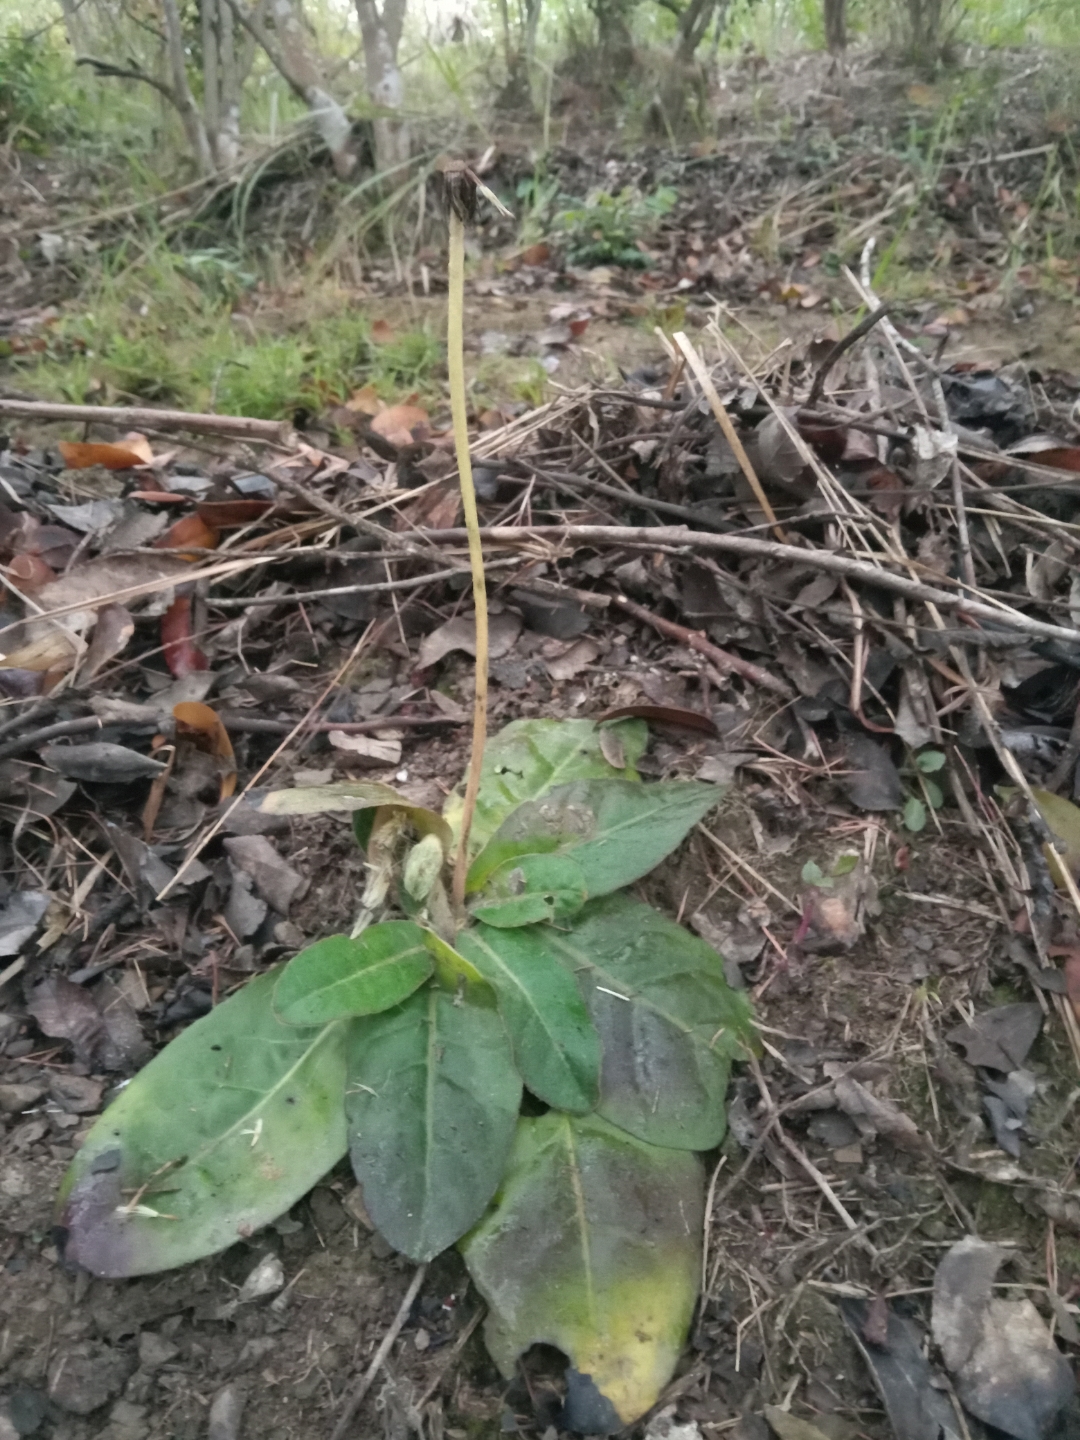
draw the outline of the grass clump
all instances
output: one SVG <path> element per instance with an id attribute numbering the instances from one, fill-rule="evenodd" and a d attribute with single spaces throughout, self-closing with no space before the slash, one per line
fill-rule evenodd
<path id="1" fill-rule="evenodd" d="M 342 305 L 339 292 L 305 296 L 302 314 L 266 303 L 273 297 L 240 256 L 221 249 L 176 254 L 159 245 L 128 266 L 117 257 L 105 261 L 83 310 L 67 315 L 50 330 L 48 350 L 10 358 L 22 383 L 43 397 L 73 402 L 127 400 L 256 417 L 300 420 L 342 404 L 357 387 L 371 384 L 387 402 L 411 393 L 435 392 L 444 364 L 443 346 L 425 329 L 405 330 L 377 343 L 369 319 Z"/>
<path id="2" fill-rule="evenodd" d="M 626 187 L 616 195 L 602 190 L 593 190 L 583 202 L 573 202 L 554 216 L 553 235 L 564 244 L 568 263 L 580 266 L 616 265 L 631 268 L 646 268 L 650 260 L 638 244 L 653 238 L 662 219 L 673 209 L 678 193 L 670 187 L 660 187 L 646 196 L 632 187 Z"/>
<path id="3" fill-rule="evenodd" d="M 22 35 L 13 31 L 0 38 L 0 143 L 18 142 L 18 146 L 42 154 L 50 142 L 69 138 L 72 128 L 70 92 L 73 81 L 72 67 L 63 53 L 45 37 Z"/>

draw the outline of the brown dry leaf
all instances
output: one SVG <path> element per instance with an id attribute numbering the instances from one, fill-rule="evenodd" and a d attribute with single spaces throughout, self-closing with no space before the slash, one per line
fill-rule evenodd
<path id="1" fill-rule="evenodd" d="M 627 705 L 608 710 L 596 717 L 598 723 L 611 722 L 625 718 L 641 718 L 656 724 L 663 724 L 696 731 L 715 737 L 719 734 L 713 720 L 704 713 L 672 705 L 660 705 L 645 703 L 632 703 Z"/>
<path id="2" fill-rule="evenodd" d="M 48 1037 L 70 1041 L 79 1060 L 90 1064 L 104 1033 L 102 1017 L 92 998 L 84 988 L 59 975 L 47 977 L 35 988 L 26 1007 L 42 1031 Z"/>
<path id="3" fill-rule="evenodd" d="M 764 485 L 772 484 L 799 493 L 807 488 L 808 468 L 798 447 L 777 415 L 769 413 L 758 425 L 753 436 L 758 473 Z M 789 413 L 789 420 L 793 421 L 793 413 Z"/>
<path id="4" fill-rule="evenodd" d="M 0 655 L 5 671 L 47 672 L 58 668 L 63 674 L 73 666 L 79 653 L 78 643 L 57 628 L 42 625 L 30 634 L 30 622 L 20 622 L 0 632 Z M 3 649 L 5 642 L 13 632 L 22 632 L 18 638 L 25 639 L 24 643 L 11 650 Z"/>
<path id="5" fill-rule="evenodd" d="M 224 528 L 233 528 L 246 526 L 257 520 L 275 508 L 279 502 L 263 499 L 242 499 L 238 500 L 212 501 L 202 502 L 197 506 L 197 513 L 212 532 Z"/>
<path id="6" fill-rule="evenodd" d="M 626 766 L 626 757 L 624 744 L 617 730 L 609 726 L 601 726 L 599 733 L 599 743 L 602 755 L 609 765 L 618 770 L 624 770 Z"/>
<path id="7" fill-rule="evenodd" d="M 864 475 L 864 482 L 871 494 L 868 496 L 870 505 L 887 519 L 893 520 L 899 517 L 906 494 L 906 488 L 903 481 L 895 471 L 883 466 L 878 466 Z"/>
<path id="8" fill-rule="evenodd" d="M 82 469 L 98 465 L 110 470 L 124 470 L 153 463 L 153 456 L 145 437 L 133 432 L 120 443 L 60 441 L 57 446 L 67 468 Z"/>
<path id="9" fill-rule="evenodd" d="M 41 615 L 14 623 L 0 630 L 0 652 L 6 666 L 34 670 L 49 669 L 53 663 L 70 666 L 80 647 L 63 632 L 79 634 L 90 628 L 97 608 L 121 598 L 134 598 L 130 592 L 147 593 L 166 588 L 188 568 L 186 561 L 173 557 L 107 555 L 85 562 L 39 589 L 34 602 L 50 617 L 64 617 L 62 630 Z"/>
<path id="10" fill-rule="evenodd" d="M 144 841 L 150 842 L 164 800 L 167 786 L 175 765 L 176 755 L 176 747 L 171 745 L 160 745 L 155 750 L 155 758 L 164 760 L 165 768 L 152 780 L 146 802 L 141 816 Z"/>
<path id="11" fill-rule="evenodd" d="M 84 685 L 93 679 L 108 662 L 123 652 L 134 633 L 134 622 L 128 609 L 124 605 L 113 604 L 104 606 L 98 613 L 91 640 L 79 672 L 78 683 Z"/>
<path id="12" fill-rule="evenodd" d="M 225 848 L 234 867 L 251 879 L 255 893 L 280 914 L 286 915 L 293 901 L 306 892 L 309 882 L 283 859 L 269 839 L 261 834 L 227 838 L 224 842 Z"/>
<path id="13" fill-rule="evenodd" d="M 802 895 L 803 913 L 794 942 L 804 950 L 816 953 L 831 953 L 850 950 L 865 932 L 867 911 L 876 905 L 877 886 L 860 855 L 852 868 L 843 873 L 825 877 L 816 884 L 808 884 Z M 848 863 L 853 857 L 848 855 L 839 859 Z"/>
<path id="14" fill-rule="evenodd" d="M 934 1277 L 931 1330 L 965 1409 L 998 1432 L 1027 1439 L 1052 1434 L 1055 1420 L 1073 1399 L 1077 1385 L 1068 1359 L 1058 1350 L 1048 1327 L 1029 1299 L 1002 1299 L 993 1294 L 996 1273 L 1009 1252 L 1007 1248 L 970 1235 L 951 1246 L 939 1263 Z"/>
<path id="15" fill-rule="evenodd" d="M 458 524 L 462 505 L 459 485 L 456 476 L 427 490 L 401 511 L 402 523 L 400 528 L 404 530 L 413 527 L 436 529 L 453 528 Z"/>
<path id="16" fill-rule="evenodd" d="M 178 679 L 195 672 L 209 670 L 209 660 L 194 642 L 191 611 L 192 597 L 187 593 L 177 596 L 161 617 L 160 630 L 164 657 L 171 673 Z"/>
<path id="17" fill-rule="evenodd" d="M 545 242 L 538 242 L 522 250 L 513 259 L 522 265 L 534 267 L 544 266 L 549 263 L 551 256 L 550 246 Z"/>
<path id="18" fill-rule="evenodd" d="M 418 662 L 419 668 L 428 668 L 454 650 L 463 650 L 475 656 L 475 616 L 469 615 L 456 617 L 440 626 L 421 641 Z M 508 611 L 491 615 L 489 621 L 489 655 L 493 660 L 506 655 L 513 647 L 522 629 L 522 619 L 513 612 Z"/>
<path id="19" fill-rule="evenodd" d="M 600 652 L 595 642 L 586 637 L 573 643 L 559 655 L 545 661 L 546 667 L 553 680 L 560 681 L 569 680 L 579 674 L 596 660 Z"/>
<path id="20" fill-rule="evenodd" d="M 105 1034 L 100 1045 L 99 1062 L 104 1069 L 132 1073 L 150 1060 L 152 1050 L 142 1031 L 137 1013 L 120 986 L 104 976 L 96 985 L 94 998 L 104 1022 Z"/>
<path id="21" fill-rule="evenodd" d="M 355 390 L 345 404 L 344 409 L 363 415 L 376 416 L 382 407 L 382 403 L 373 385 L 369 384 Z"/>
<path id="22" fill-rule="evenodd" d="M 402 749 L 401 738 L 392 737 L 381 737 L 374 735 L 352 734 L 335 729 L 328 734 L 329 743 L 336 749 L 376 766 L 396 766 L 401 761 Z"/>
<path id="23" fill-rule="evenodd" d="M 924 1153 L 929 1147 L 912 1120 L 891 1102 L 877 1097 L 864 1085 L 848 1074 L 835 1079 L 833 1087 L 839 1107 L 853 1121 L 864 1139 L 872 1139 L 878 1134 L 883 1135 L 899 1148 L 912 1153 Z"/>
<path id="24" fill-rule="evenodd" d="M 378 318 L 371 326 L 371 340 L 377 344 L 386 344 L 394 338 L 395 332 L 391 324 L 384 318 Z"/>
<path id="25" fill-rule="evenodd" d="M 213 528 L 196 512 L 178 520 L 153 542 L 153 548 L 168 549 L 177 549 L 188 544 L 203 550 L 217 548 L 220 533 Z M 195 560 L 200 558 L 194 554 L 189 556 L 185 555 L 180 558 Z"/>
<path id="26" fill-rule="evenodd" d="M 25 594 L 33 594 L 50 581 L 56 578 L 54 570 L 39 555 L 25 553 L 14 556 L 6 568 L 7 577 L 18 590 Z"/>
<path id="27" fill-rule="evenodd" d="M 220 764 L 220 801 L 230 797 L 235 791 L 237 773 L 233 747 L 225 726 L 217 712 L 203 702 L 189 701 L 174 705 L 173 712 L 178 738 L 185 737 L 193 741 L 198 749 L 213 756 Z"/>
<path id="28" fill-rule="evenodd" d="M 375 416 L 370 427 L 373 433 L 397 446 L 409 445 L 426 436 L 430 429 L 430 418 L 427 411 L 420 407 L 408 404 L 400 404 L 390 407 Z"/>

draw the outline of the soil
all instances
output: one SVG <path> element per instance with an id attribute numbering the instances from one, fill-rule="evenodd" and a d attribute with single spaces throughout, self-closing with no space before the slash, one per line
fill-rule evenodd
<path id="1" fill-rule="evenodd" d="M 641 889 L 647 899 L 725 941 L 753 994 L 763 1036 L 761 1071 L 777 1106 L 826 1084 L 830 1067 L 856 1065 L 914 1124 L 922 1140 L 911 1148 L 863 1133 L 836 1109 L 794 1111 L 784 1121 L 826 1186 L 774 1143 L 759 1144 L 747 1114 L 754 1080 L 737 1066 L 729 1138 L 707 1161 L 715 1185 L 707 1231 L 705 1287 L 688 1350 L 649 1433 L 663 1436 L 666 1422 L 696 1423 L 701 1434 L 764 1440 L 763 1405 L 789 1403 L 831 1440 L 890 1435 L 880 1399 L 836 1302 L 845 1295 L 887 1295 L 925 1322 L 927 1293 L 943 1249 L 968 1232 L 1017 1245 L 1011 1282 L 1071 1299 L 1080 1290 L 1080 1237 L 1069 1213 L 1050 1219 L 1032 1177 L 1064 1186 L 1080 1146 L 1074 1064 L 1058 1022 L 1049 1019 L 1028 1063 L 1038 1083 L 1017 1180 L 998 1184 L 1003 1154 L 986 1135 L 975 1075 L 944 1038 L 977 1011 L 1033 993 L 1010 948 L 1016 924 L 965 825 L 950 809 L 914 837 L 852 809 L 831 770 L 768 753 L 775 711 L 738 686 L 700 691 L 689 653 L 636 627 L 603 621 L 599 661 L 570 682 L 551 681 L 533 634 L 494 673 L 493 727 L 517 715 L 595 715 L 611 704 L 685 696 L 714 715 L 720 742 L 661 727 L 650 750 L 649 774 L 692 776 L 753 744 L 756 753 L 707 829 L 691 838 Z M 68 1044 L 45 1040 L 24 1014 L 14 978 L 0 988 L 0 1129 L 0 1440 L 31 1434 L 46 1440 L 305 1440 L 330 1435 L 340 1405 L 394 1319 L 414 1269 L 372 1232 L 345 1164 L 275 1224 L 219 1256 L 179 1272 L 111 1283 L 66 1268 L 53 1231 L 53 1198 L 66 1166 L 119 1076 L 80 1061 Z M 517 1432 L 551 1437 L 557 1419 L 551 1355 L 537 1355 L 509 1385 L 486 1357 L 480 1331 L 465 1336 L 480 1304 L 457 1255 L 436 1260 L 351 1434 L 459 1440 Z M 946 360 L 1076 368 L 1076 295 L 1034 288 L 997 291 L 994 306 L 953 319 Z M 739 108 L 768 89 L 768 113 L 802 123 L 809 91 L 836 134 L 881 117 L 881 95 L 857 73 L 836 97 L 818 57 L 740 74 L 721 110 L 721 144 L 744 133 Z M 304 941 L 352 925 L 362 870 L 344 825 L 334 819 L 299 821 L 283 851 L 311 886 L 288 920 Z M 194 968 L 168 940 L 162 915 L 129 912 L 110 940 L 134 1010 L 154 1047 L 171 1034 Z M 819 954 L 791 945 L 807 907 L 806 863 L 827 871 L 841 849 L 865 855 L 871 919 L 853 946 Z M 558 383 L 608 382 L 659 355 L 648 315 L 628 313 L 642 298 L 625 290 L 561 356 Z M 757 335 L 762 354 L 783 338 L 801 342 L 830 325 L 830 299 L 851 305 L 841 281 L 830 278 L 813 310 L 754 291 L 769 269 L 748 253 L 749 295 L 729 276 L 724 321 Z M 309 624 L 290 619 L 273 658 L 299 676 L 329 675 L 356 635 L 338 621 Z M 464 768 L 464 739 L 431 740 L 406 731 L 401 765 L 418 799 L 434 803 Z M 568 291 L 543 279 L 528 293 L 509 275 L 504 294 L 486 293 L 482 328 L 534 335 Z M 442 299 L 386 293 L 368 276 L 364 293 L 373 318 L 442 318 Z M 963 266 L 912 307 L 916 329 L 957 304 Z M 237 1289 L 270 1256 L 281 1263 L 284 1287 L 236 1306 Z M 60 277 L 33 269 L 18 305 L 50 304 L 63 290 Z M 1001 134 L 1001 150 L 1042 142 L 1019 105 Z M 448 661 L 439 688 L 462 703 L 470 696 L 467 662 Z M 251 736 L 237 747 L 242 778 L 269 756 L 273 744 Z M 275 770 L 275 784 L 327 757 L 323 741 Z M 806 249 L 787 266 L 787 282 L 820 286 Z M 231 957 L 228 984 L 281 949 Z M 700 320 L 713 309 L 711 283 L 682 293 Z M 772 131 L 772 201 L 782 189 L 786 152 Z M 893 119 L 907 115 L 909 76 L 895 83 Z M 383 667 L 394 683 L 408 682 L 407 651 Z M 53 867 L 75 863 L 58 831 Z M 9 842 L 4 863 L 14 875 L 20 842 Z M 692 182 L 683 197 L 694 206 L 708 187 Z M 596 299 L 582 280 L 573 298 Z"/>

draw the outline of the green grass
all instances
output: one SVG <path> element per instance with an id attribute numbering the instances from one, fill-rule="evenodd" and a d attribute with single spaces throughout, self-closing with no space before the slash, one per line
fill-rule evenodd
<path id="1" fill-rule="evenodd" d="M 178 255 L 157 244 L 132 265 L 115 256 L 87 286 L 87 297 L 51 329 L 47 352 L 14 357 L 9 363 L 22 386 L 43 397 L 81 403 L 88 399 L 148 402 L 264 418 L 291 418 L 299 412 L 322 413 L 347 399 L 354 389 L 369 384 L 388 402 L 408 394 L 437 397 L 444 363 L 442 343 L 426 329 L 406 330 L 376 344 L 368 319 L 334 288 L 310 288 L 301 305 L 263 306 L 264 295 L 254 275 L 225 252 Z"/>

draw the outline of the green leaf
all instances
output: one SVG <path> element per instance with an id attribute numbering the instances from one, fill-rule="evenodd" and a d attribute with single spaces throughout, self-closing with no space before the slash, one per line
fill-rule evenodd
<path id="1" fill-rule="evenodd" d="M 801 869 L 801 879 L 804 883 L 828 889 L 831 885 L 831 881 L 826 877 L 818 864 L 812 860 L 808 860 Z"/>
<path id="2" fill-rule="evenodd" d="M 911 833 L 919 833 L 924 829 L 927 822 L 926 808 L 922 800 L 914 796 L 909 796 L 905 803 L 902 818 L 904 827 Z"/>
<path id="3" fill-rule="evenodd" d="M 946 762 L 946 756 L 943 752 L 935 750 L 924 750 L 915 757 L 916 766 L 924 775 L 934 773 L 943 768 Z"/>
<path id="4" fill-rule="evenodd" d="M 93 1126 L 61 1185 L 59 1222 L 67 1231 L 65 1258 L 98 1275 L 115 1278 L 169 1269 L 225 1249 L 287 1211 L 345 1153 L 345 1039 L 350 1022 L 338 1022 L 316 1029 L 297 1029 L 280 1020 L 271 1003 L 280 971 L 263 974 L 181 1033 L 133 1079 Z"/>
<path id="5" fill-rule="evenodd" d="M 428 1260 L 456 1241 L 482 1214 L 499 1184 L 513 1139 L 522 1090 L 503 1023 L 494 1009 L 431 985 L 399 1007 L 359 1023 L 351 1038 L 346 1103 L 350 1154 L 368 1214 L 388 1242 L 415 1260 Z"/>
<path id="6" fill-rule="evenodd" d="M 538 720 L 513 721 L 488 741 L 485 751 L 478 804 L 470 832 L 470 850 L 478 851 L 512 810 L 524 801 L 538 798 L 556 785 L 580 779 L 636 778 L 633 768 L 647 745 L 647 727 L 639 720 L 625 720 L 613 726 L 622 741 L 627 763 L 627 770 L 618 770 L 607 762 L 600 748 L 600 729 L 590 720 Z M 459 827 L 463 792 L 460 786 L 447 800 L 443 813 L 456 835 Z"/>
<path id="7" fill-rule="evenodd" d="M 405 890 L 412 900 L 420 904 L 425 902 L 441 872 L 445 857 L 442 845 L 437 834 L 427 834 L 410 850 L 404 866 L 402 882 Z"/>
<path id="8" fill-rule="evenodd" d="M 490 878 L 472 907 L 472 913 L 480 920 L 497 927 L 508 928 L 565 918 L 579 911 L 589 895 L 579 865 L 569 856 L 549 854 L 526 854 L 499 867 Z"/>
<path id="9" fill-rule="evenodd" d="M 645 785 L 628 780 L 579 781 L 555 787 L 540 799 L 523 803 L 505 820 L 471 868 L 469 878 L 474 884 L 497 866 L 503 866 L 527 845 L 533 850 L 572 856 L 580 869 L 589 897 L 596 897 L 626 886 L 650 871 L 680 843 L 692 826 L 720 800 L 722 791 L 712 784 L 676 781 Z"/>
<path id="10" fill-rule="evenodd" d="M 704 1188 L 703 1170 L 695 1155 L 646 1145 L 594 1117 L 573 1118 L 552 1112 L 538 1119 L 523 1119 L 496 1206 L 461 1245 L 467 1266 L 489 1309 L 484 1338 L 503 1375 L 512 1377 L 517 1357 L 535 1342 L 562 1349 L 580 1377 L 591 1377 L 591 1404 L 567 1418 L 567 1428 L 593 1433 L 622 1429 L 651 1407 L 671 1378 L 686 1339 L 699 1286 Z"/>
<path id="11" fill-rule="evenodd" d="M 830 874 L 834 878 L 841 878 L 855 870 L 859 862 L 859 857 L 857 853 L 848 852 L 838 857 L 831 868 Z"/>
<path id="12" fill-rule="evenodd" d="M 453 837 L 449 826 L 443 817 L 425 807 L 415 805 L 388 785 L 372 781 L 340 781 L 321 786 L 297 787 L 273 791 L 252 791 L 248 802 L 262 813 L 280 815 L 300 815 L 334 813 L 356 814 L 361 811 L 389 810 L 403 812 L 421 835 L 436 834 L 446 855 L 453 847 Z M 366 849 L 372 827 L 354 818 L 353 825 L 358 842 Z"/>
<path id="13" fill-rule="evenodd" d="M 941 809 L 944 804 L 943 792 L 936 782 L 924 777 L 922 784 L 924 788 L 926 801 L 933 810 Z"/>
<path id="14" fill-rule="evenodd" d="M 601 1092 L 598 1113 L 644 1141 L 681 1149 L 708 1150 L 720 1143 L 727 1125 L 724 1104 L 731 1058 L 745 1055 L 754 1035 L 747 997 L 726 985 L 721 957 L 704 942 L 645 905 L 621 894 L 589 903 L 567 930 L 545 930 L 546 947 L 575 973 L 589 1014 L 600 1036 L 602 1049 Z"/>
<path id="15" fill-rule="evenodd" d="M 372 808 L 353 811 L 351 820 L 354 837 L 358 846 L 362 851 L 366 851 L 370 840 L 376 816 L 378 811 Z"/>
<path id="16" fill-rule="evenodd" d="M 513 1046 L 514 1059 L 527 1088 L 537 1097 L 562 1111 L 585 1112 L 595 1107 L 599 1097 L 600 1043 L 573 976 L 549 948 L 549 932 L 544 926 L 502 931 L 482 924 L 459 934 L 457 944 L 493 987 Z"/>
<path id="17" fill-rule="evenodd" d="M 287 964 L 277 983 L 274 1003 L 282 1019 L 293 1025 L 314 1025 L 349 1016 L 363 1016 L 386 1010 L 406 999 L 431 975 L 435 965 L 422 928 L 407 921 L 392 921 L 367 927 L 356 939 L 341 935 L 326 938 L 301 951 Z"/>
<path id="18" fill-rule="evenodd" d="M 435 962 L 435 980 L 448 992 L 455 995 L 478 987 L 483 994 L 472 996 L 483 1004 L 489 1004 L 493 998 L 493 991 L 477 968 L 433 930 L 421 926 L 424 936 L 424 941 Z"/>

